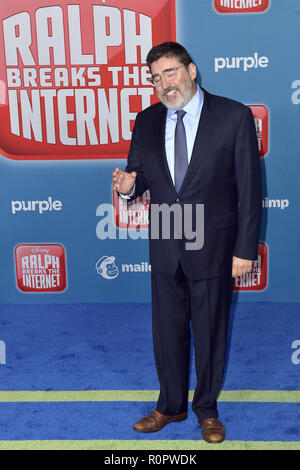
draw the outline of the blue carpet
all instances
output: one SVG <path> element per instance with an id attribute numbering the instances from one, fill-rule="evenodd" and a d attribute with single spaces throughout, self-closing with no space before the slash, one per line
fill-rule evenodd
<path id="1" fill-rule="evenodd" d="M 101 389 L 157 389 L 158 385 L 155 370 L 152 348 L 151 327 L 151 310 L 149 304 L 119 304 L 9 305 L 1 304 L 0 309 L 0 339 L 5 341 L 7 350 L 6 365 L 0 365 L 0 390 L 78 390 Z M 292 363 L 291 356 L 294 351 L 291 347 L 293 341 L 299 339 L 300 323 L 299 304 L 257 303 L 241 303 L 233 306 L 230 327 L 226 373 L 223 388 L 228 390 L 241 389 L 262 389 L 298 390 L 300 366 Z M 190 388 L 194 388 L 195 383 L 194 360 L 192 356 Z"/>
<path id="2" fill-rule="evenodd" d="M 154 403 L 109 403 L 40 403 L 36 404 L 28 403 L 8 403 L 0 405 L 0 440 L 29 440 L 70 439 L 74 440 L 99 439 L 168 440 L 182 440 L 186 439 L 197 440 L 201 439 L 201 428 L 191 410 L 188 419 L 180 423 L 172 423 L 164 428 L 158 433 L 146 434 L 138 433 L 132 429 L 133 423 L 153 410 Z M 226 427 L 228 440 L 284 441 L 299 441 L 300 404 L 296 404 L 252 403 L 220 403 L 219 409 L 222 416 L 222 420 Z"/>
<path id="3" fill-rule="evenodd" d="M 77 390 L 154 390 L 158 389 L 152 350 L 151 325 L 151 309 L 149 304 L 93 304 L 9 305 L 1 304 L 0 309 L 0 339 L 6 343 L 6 364 L 0 366 L 0 391 Z M 12 440 L 123 440 L 201 440 L 200 426 L 191 410 L 186 422 L 170 424 L 159 433 L 143 435 L 132 430 L 133 423 L 153 410 L 155 403 L 151 402 L 16 402 L 0 403 L 0 441 Z M 230 321 L 227 364 L 223 390 L 299 390 L 299 378 L 300 364 L 294 364 L 291 359 L 293 352 L 292 343 L 299 338 L 300 325 L 299 304 L 242 303 L 233 305 Z M 228 402 L 219 402 L 219 414 L 227 429 L 227 441 L 300 441 L 300 403 L 290 403 Z M 195 371 L 192 357 L 190 388 L 195 387 Z"/>

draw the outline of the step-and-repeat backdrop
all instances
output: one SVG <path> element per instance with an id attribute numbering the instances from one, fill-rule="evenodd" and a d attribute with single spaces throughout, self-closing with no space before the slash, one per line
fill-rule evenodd
<path id="1" fill-rule="evenodd" d="M 156 101 L 154 90 L 147 80 L 150 74 L 144 59 L 152 46 L 167 40 L 177 40 L 187 48 L 197 66 L 199 83 L 210 92 L 235 99 L 249 106 L 254 115 L 259 145 L 263 184 L 263 216 L 258 257 L 250 274 L 236 279 L 235 286 L 239 301 L 299 301 L 299 192 L 300 30 L 300 0 L 153 0 L 149 2 L 134 0 L 46 0 L 2 0 L 0 7 L 0 208 L 0 302 L 24 303 L 115 302 L 150 301 L 150 267 L 148 255 L 148 220 L 149 192 L 131 202 L 123 201 L 112 191 L 111 174 L 115 167 L 124 168 L 136 114 Z"/>

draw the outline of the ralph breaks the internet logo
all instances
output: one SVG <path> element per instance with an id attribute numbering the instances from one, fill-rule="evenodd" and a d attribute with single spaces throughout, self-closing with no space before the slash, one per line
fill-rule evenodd
<path id="1" fill-rule="evenodd" d="M 258 254 L 257 258 L 253 263 L 252 270 L 248 273 L 244 275 L 235 278 L 234 290 L 239 291 L 261 291 L 267 288 L 268 282 L 268 249 L 266 243 L 259 242 L 258 249 Z"/>
<path id="2" fill-rule="evenodd" d="M 214 0 L 214 7 L 217 12 L 222 13 L 258 13 L 263 12 L 269 8 L 270 0 Z"/>
<path id="3" fill-rule="evenodd" d="M 146 63 L 146 56 L 152 45 L 175 39 L 175 0 L 152 0 L 146 3 L 135 0 L 79 0 L 74 3 L 69 0 L 28 0 L 23 3 L 18 0 L 2 0 L 0 14 L 0 115 L 1 119 L 0 138 L 0 152 L 8 158 L 25 160 L 107 158 L 126 158 L 136 113 L 157 101 L 153 88 L 146 79 L 151 75 Z"/>
<path id="4" fill-rule="evenodd" d="M 17 285 L 20 290 L 24 292 L 46 292 L 51 293 L 64 291 L 67 287 L 66 272 L 66 266 L 65 251 L 63 246 L 58 244 L 21 244 L 16 247 L 15 252 L 16 273 Z"/>
<path id="5" fill-rule="evenodd" d="M 255 124 L 258 143 L 259 153 L 259 157 L 264 157 L 268 154 L 269 148 L 269 112 L 268 108 L 264 105 L 249 105 L 253 115 Z"/>

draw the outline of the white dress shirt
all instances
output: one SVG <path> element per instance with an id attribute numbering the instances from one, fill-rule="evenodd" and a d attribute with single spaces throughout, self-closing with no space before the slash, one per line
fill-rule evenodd
<path id="1" fill-rule="evenodd" d="M 203 105 L 203 92 L 197 84 L 197 91 L 196 93 L 183 109 L 186 113 L 183 118 L 186 135 L 188 159 L 189 164 L 191 157 L 196 135 L 200 118 Z M 165 145 L 167 160 L 171 176 L 174 184 L 174 165 L 175 161 L 174 154 L 174 144 L 175 130 L 177 122 L 177 117 L 176 110 L 168 109 L 167 113 L 165 137 Z"/>
<path id="2" fill-rule="evenodd" d="M 190 162 L 191 157 L 197 131 L 203 105 L 203 92 L 197 84 L 197 92 L 189 102 L 182 108 L 186 113 L 183 118 L 183 122 L 185 127 L 187 146 L 188 158 L 188 162 Z M 174 184 L 174 143 L 175 131 L 177 120 L 176 110 L 168 109 L 166 121 L 165 140 L 165 147 L 167 160 L 171 176 Z M 123 198 L 128 199 L 134 195 L 135 185 L 130 194 L 124 195 L 120 194 Z"/>

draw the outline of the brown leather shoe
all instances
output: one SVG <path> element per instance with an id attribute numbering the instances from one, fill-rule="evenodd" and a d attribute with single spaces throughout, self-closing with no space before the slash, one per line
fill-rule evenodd
<path id="1" fill-rule="evenodd" d="M 166 415 L 162 414 L 156 410 L 149 415 L 144 417 L 140 420 L 133 426 L 136 431 L 147 433 L 156 432 L 163 428 L 167 424 L 171 422 L 177 422 L 185 420 L 187 417 L 187 413 L 185 413 L 174 415 Z"/>
<path id="2" fill-rule="evenodd" d="M 199 420 L 199 424 L 201 425 L 202 429 L 202 435 L 204 440 L 209 443 L 219 443 L 225 440 L 225 429 L 222 423 L 216 418 L 209 418 L 207 419 Z"/>

